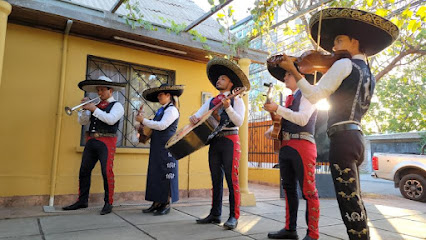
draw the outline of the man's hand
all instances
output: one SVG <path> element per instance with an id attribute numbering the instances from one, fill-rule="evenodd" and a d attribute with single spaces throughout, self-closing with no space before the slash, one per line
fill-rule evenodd
<path id="1" fill-rule="evenodd" d="M 142 123 L 144 119 L 144 115 L 142 113 L 138 113 L 140 114 L 137 114 L 135 120 L 141 123 Z"/>
<path id="2" fill-rule="evenodd" d="M 276 112 L 278 108 L 278 106 L 275 102 L 272 102 L 264 104 L 263 108 L 267 111 L 270 112 Z"/>
<path id="3" fill-rule="evenodd" d="M 226 110 L 230 105 L 230 99 L 227 99 L 225 98 L 221 100 L 223 104 L 223 106 Z"/>
<path id="4" fill-rule="evenodd" d="M 135 120 L 142 123 L 145 117 L 144 116 L 143 105 L 141 105 L 135 118 Z"/>
<path id="5" fill-rule="evenodd" d="M 268 139 L 272 139 L 272 138 L 271 134 L 273 130 L 273 126 L 271 126 L 266 132 L 265 130 L 264 136 Z"/>
<path id="6" fill-rule="evenodd" d="M 219 114 L 219 109 L 215 109 L 217 110 L 213 111 L 212 115 L 219 123 L 221 118 Z"/>
<path id="7" fill-rule="evenodd" d="M 194 115 L 193 115 L 189 118 L 190 122 L 194 125 L 197 124 L 200 120 L 200 118 L 199 118 Z"/>
<path id="8" fill-rule="evenodd" d="M 284 53 L 280 61 L 276 63 L 279 64 L 277 65 L 284 69 L 293 73 L 293 71 L 296 71 L 297 73 L 297 70 L 294 64 L 294 61 L 289 57 L 285 54 Z"/>
<path id="9" fill-rule="evenodd" d="M 81 99 L 81 103 L 82 103 L 86 102 L 90 100 L 88 97 L 85 97 Z"/>
<path id="10" fill-rule="evenodd" d="M 83 109 L 91 111 L 93 113 L 97 108 L 95 104 L 93 103 L 89 103 L 82 106 Z"/>
<path id="11" fill-rule="evenodd" d="M 295 66 L 294 64 L 294 60 L 290 57 L 283 53 L 283 55 L 278 57 L 279 56 L 274 56 L 268 59 L 267 61 L 268 65 L 274 66 L 278 66 L 284 69 L 290 73 L 295 77 L 296 81 L 298 81 L 303 77 L 299 72 Z"/>

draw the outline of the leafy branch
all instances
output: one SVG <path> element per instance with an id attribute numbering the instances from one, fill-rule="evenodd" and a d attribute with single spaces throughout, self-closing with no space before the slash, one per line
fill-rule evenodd
<path id="1" fill-rule="evenodd" d="M 136 27 L 140 27 L 144 29 L 153 31 L 157 31 L 157 28 L 153 26 L 150 22 L 144 20 L 144 16 L 141 12 L 138 1 L 134 3 L 136 4 L 131 5 L 129 0 L 125 0 L 124 2 L 125 8 L 128 12 L 127 14 L 122 17 L 125 19 L 126 24 L 131 25 L 132 29 L 136 29 Z"/>

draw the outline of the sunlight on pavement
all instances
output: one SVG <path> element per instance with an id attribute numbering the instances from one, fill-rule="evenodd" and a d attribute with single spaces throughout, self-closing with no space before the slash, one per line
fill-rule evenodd
<path id="1" fill-rule="evenodd" d="M 375 205 L 375 209 L 371 212 L 379 213 L 385 217 L 384 219 L 379 219 L 367 222 L 370 227 L 371 237 L 373 239 L 385 240 L 386 238 L 381 237 L 384 231 L 398 233 L 402 239 L 420 239 L 426 239 L 426 232 L 423 230 L 426 229 L 426 215 L 420 211 L 399 208 L 395 207 L 379 205 Z"/>
<path id="2" fill-rule="evenodd" d="M 375 207 L 379 213 L 380 213 L 385 216 L 401 216 L 412 215 L 421 214 L 421 212 L 413 210 L 405 209 L 394 207 L 379 205 L 375 205 Z"/>
<path id="3" fill-rule="evenodd" d="M 238 226 L 238 231 L 243 234 L 247 234 L 262 218 L 260 217 L 256 217 L 254 218 L 250 218 L 250 221 L 246 221 L 242 222 L 245 224 L 240 224 L 242 223 L 241 220 Z"/>
<path id="4" fill-rule="evenodd" d="M 380 236 L 376 229 L 371 227 L 369 228 L 370 230 L 370 238 L 372 239 L 379 240 L 383 240 Z M 372 223 L 369 221 L 370 224 L 369 225 Z"/>

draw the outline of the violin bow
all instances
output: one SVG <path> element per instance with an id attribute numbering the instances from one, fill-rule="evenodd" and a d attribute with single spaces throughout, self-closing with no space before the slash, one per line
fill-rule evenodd
<path id="1" fill-rule="evenodd" d="M 321 38 L 321 33 L 322 19 L 323 11 L 321 8 L 319 21 L 318 25 L 317 40 L 317 41 L 316 51 L 320 50 L 319 49 Z M 314 86 L 317 82 L 317 71 L 315 71 L 314 74 L 314 84 L 313 82 Z M 325 5 L 324 4 L 321 0 L 321 6 Z"/>

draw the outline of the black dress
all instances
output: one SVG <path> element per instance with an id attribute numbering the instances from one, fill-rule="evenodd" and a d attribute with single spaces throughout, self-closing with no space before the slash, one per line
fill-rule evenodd
<path id="1" fill-rule="evenodd" d="M 153 129 L 151 137 L 149 161 L 147 177 L 146 193 L 145 198 L 146 200 L 160 203 L 168 203 L 169 191 L 173 203 L 179 200 L 178 175 L 178 162 L 169 152 L 165 147 L 168 140 L 173 136 L 177 129 L 179 116 L 172 124 L 165 129 L 161 131 Z M 158 110 L 153 120 L 156 121 L 160 121 L 164 115 L 164 111 L 168 108 L 174 108 L 176 107 L 171 102 L 167 106 Z"/>

